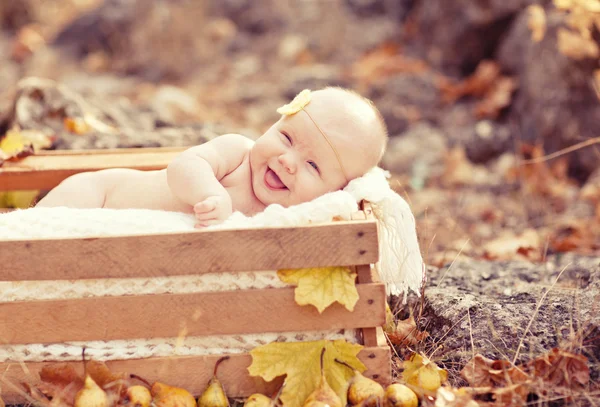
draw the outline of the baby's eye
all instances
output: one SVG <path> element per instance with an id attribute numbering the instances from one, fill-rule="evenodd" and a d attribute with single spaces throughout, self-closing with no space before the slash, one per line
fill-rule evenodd
<path id="1" fill-rule="evenodd" d="M 319 172 L 319 168 L 317 164 L 313 161 L 308 161 L 308 164 L 312 166 L 317 172 Z"/>
<path id="2" fill-rule="evenodd" d="M 292 141 L 290 136 L 284 132 L 281 132 L 281 133 L 287 140 L 291 145 L 292 143 Z"/>

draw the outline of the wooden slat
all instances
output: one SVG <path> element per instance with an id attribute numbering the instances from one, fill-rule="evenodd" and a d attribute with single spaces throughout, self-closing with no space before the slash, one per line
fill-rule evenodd
<path id="1" fill-rule="evenodd" d="M 359 284 L 369 284 L 380 280 L 374 268 L 370 265 L 359 265 L 355 267 Z M 363 327 L 362 331 L 363 339 L 363 343 L 367 346 L 381 346 L 385 345 L 385 339 L 382 344 L 376 328 L 372 327 Z M 384 307 L 385 309 L 385 302 Z"/>
<path id="2" fill-rule="evenodd" d="M 93 171 L 117 167 L 144 170 L 154 170 L 166 168 L 169 162 L 184 149 L 180 148 L 164 148 L 159 149 L 153 148 L 147 149 L 137 149 L 90 150 L 74 151 L 62 151 L 39 153 L 14 162 L 5 162 L 0 169 L 0 190 L 25 190 L 50 189 L 54 187 L 67 177 L 83 171 Z"/>
<path id="3" fill-rule="evenodd" d="M 20 241 L 0 241 L 0 281 L 81 279 L 92 278 L 143 277 L 199 274 L 211 272 L 273 270 L 284 268 L 295 268 L 361 264 L 378 261 L 377 227 L 374 221 L 341 221 L 326 224 L 289 227 L 269 227 L 250 229 L 210 231 L 202 230 L 180 233 L 91 238 L 47 239 Z"/>
<path id="4" fill-rule="evenodd" d="M 204 390 L 208 381 L 212 376 L 214 364 L 223 355 L 212 355 L 208 356 L 187 356 L 154 358 L 133 360 L 111 361 L 107 362 L 110 369 L 115 372 L 135 373 L 145 378 L 151 382 L 160 381 L 174 386 L 183 387 L 197 396 Z M 251 363 L 251 356 L 247 354 L 230 355 L 229 360 L 223 362 L 219 368 L 218 377 L 223 385 L 228 396 L 232 398 L 246 397 L 253 393 L 273 394 L 281 384 L 281 378 L 266 384 L 262 379 L 249 376 L 247 369 Z M 21 403 L 26 400 L 15 390 L 14 385 L 24 382 L 29 383 L 39 383 L 39 372 L 45 363 L 27 363 L 25 367 L 29 373 L 24 372 L 24 366 L 17 363 L 0 363 L 0 384 L 2 397 L 6 403 Z M 366 347 L 358 355 L 368 369 L 363 373 L 386 386 L 391 383 L 390 352 L 389 347 Z M 70 362 L 81 374 L 83 370 L 81 362 Z"/>
<path id="5" fill-rule="evenodd" d="M 336 302 L 320 315 L 314 306 L 298 306 L 294 299 L 294 288 L 262 289 L 207 293 L 128 296 L 15 302 L 0 303 L 0 343 L 16 344 L 27 343 L 57 343 L 71 341 L 107 340 L 158 337 L 177 337 L 184 329 L 187 336 L 248 334 L 266 332 L 277 332 L 372 327 L 383 325 L 385 321 L 385 287 L 381 284 L 362 284 L 357 286 L 359 299 L 352 313 Z"/>

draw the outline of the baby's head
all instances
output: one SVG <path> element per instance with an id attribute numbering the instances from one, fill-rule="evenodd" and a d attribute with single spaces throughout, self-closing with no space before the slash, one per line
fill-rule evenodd
<path id="1" fill-rule="evenodd" d="M 341 189 L 351 180 L 363 175 L 370 169 L 378 164 L 385 150 L 387 139 L 387 130 L 381 115 L 372 102 L 352 91 L 340 88 L 326 88 L 313 92 L 306 90 L 300 93 L 291 103 L 280 108 L 281 118 L 257 140 L 249 155 L 252 174 L 252 184 L 256 197 L 266 205 L 276 203 L 287 206 L 309 201 L 328 192 Z"/>

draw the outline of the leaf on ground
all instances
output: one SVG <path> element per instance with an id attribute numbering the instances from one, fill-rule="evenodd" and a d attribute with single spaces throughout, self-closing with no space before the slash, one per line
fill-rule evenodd
<path id="1" fill-rule="evenodd" d="M 600 50 L 597 44 L 593 38 L 587 38 L 574 31 L 563 28 L 559 28 L 557 34 L 559 51 L 564 55 L 577 60 L 586 59 L 597 59 L 600 55 Z"/>
<path id="2" fill-rule="evenodd" d="M 541 257 L 542 241 L 537 231 L 533 229 L 527 229 L 517 236 L 508 230 L 495 239 L 487 243 L 483 246 L 485 258 L 491 260 L 513 260 L 517 259 L 538 261 Z"/>
<path id="3" fill-rule="evenodd" d="M 547 386 L 554 387 L 561 387 L 573 390 L 581 390 L 589 383 L 590 375 L 588 360 L 585 356 L 571 353 L 557 348 L 555 348 L 547 353 L 531 361 L 528 365 L 534 377 L 541 379 Z"/>
<path id="4" fill-rule="evenodd" d="M 520 368 L 513 365 L 508 360 L 495 360 L 487 358 L 478 353 L 472 360 L 468 362 L 460 373 L 463 378 L 473 387 L 502 387 L 508 384 L 523 383 L 529 379 L 529 375 Z"/>
<path id="5" fill-rule="evenodd" d="M 499 78 L 485 95 L 481 101 L 475 106 L 475 115 L 480 118 L 484 118 L 497 119 L 503 109 L 509 106 L 512 100 L 512 96 L 518 85 L 517 81 L 513 78 L 504 76 Z"/>
<path id="6" fill-rule="evenodd" d="M 69 405 L 73 405 L 77 392 L 83 388 L 84 382 L 82 378 L 77 373 L 72 365 L 65 363 L 58 363 L 46 365 L 40 370 L 40 378 L 42 381 L 36 386 L 43 394 L 55 400 L 61 400 Z"/>
<path id="7" fill-rule="evenodd" d="M 577 250 L 578 253 L 585 254 L 593 254 L 596 250 L 600 249 L 600 230 L 590 226 L 589 220 L 585 219 L 571 218 L 569 217 L 561 219 L 554 225 L 552 230 L 549 235 L 548 240 L 549 246 L 553 252 L 567 252 Z"/>
<path id="8" fill-rule="evenodd" d="M 462 81 L 457 83 L 452 83 L 450 80 L 442 78 L 438 85 L 442 94 L 444 102 L 451 103 L 464 96 L 482 97 L 490 90 L 501 75 L 500 71 L 500 67 L 496 62 L 489 60 L 483 60 L 478 65 L 474 73 Z"/>
<path id="9" fill-rule="evenodd" d="M 541 42 L 545 35 L 547 26 L 546 21 L 546 16 L 544 8 L 538 4 L 533 4 L 527 7 L 527 11 L 529 14 L 528 27 L 531 31 L 532 35 L 531 34 L 532 41 L 537 42 Z"/>
<path id="10" fill-rule="evenodd" d="M 297 286 L 295 290 L 295 302 L 300 305 L 305 305 L 309 304 L 315 306 L 321 314 L 329 305 L 336 301 L 345 306 L 349 311 L 353 311 L 355 305 L 359 298 L 355 283 L 356 273 L 352 272 L 348 267 L 330 267 L 324 268 L 286 269 L 277 271 L 278 276 L 283 282 Z"/>
<path id="11" fill-rule="evenodd" d="M 399 73 L 409 73 L 418 74 L 426 71 L 430 68 L 424 61 L 408 57 L 401 54 L 399 45 L 391 42 L 385 42 L 371 51 L 366 53 L 352 66 L 351 75 L 360 83 L 364 86 L 381 79 Z"/>
<path id="12" fill-rule="evenodd" d="M 36 130 L 21 130 L 17 128 L 13 128 L 6 133 L 0 140 L 0 149 L 4 155 L 5 160 L 11 159 L 16 160 L 32 154 L 36 151 L 41 149 L 50 148 L 53 142 L 52 138 L 41 132 Z"/>
<path id="13" fill-rule="evenodd" d="M 321 340 L 317 341 L 292 343 L 271 343 L 251 350 L 252 363 L 248 370 L 251 376 L 259 376 L 266 381 L 271 381 L 276 378 L 285 375 L 285 386 L 281 395 L 281 402 L 288 407 L 300 407 L 313 390 L 317 389 L 321 376 L 320 363 L 320 357 L 322 349 L 326 349 L 324 356 L 324 370 L 327 381 L 334 390 L 342 399 L 343 405 L 347 404 L 345 391 L 349 380 L 353 375 L 352 371 L 339 363 L 335 362 L 335 358 L 345 362 L 361 373 L 366 369 L 362 362 L 356 357 L 363 346 L 349 343 L 343 340 L 328 341 Z"/>
<path id="14" fill-rule="evenodd" d="M 530 391 L 530 376 L 521 367 L 515 366 L 507 360 L 493 360 L 478 354 L 470 361 L 467 364 L 460 373 L 463 378 L 468 382 L 470 386 L 477 388 L 487 388 L 486 393 L 491 393 L 496 401 L 502 405 L 512 405 L 511 403 L 518 405 L 524 403 Z"/>
<path id="15" fill-rule="evenodd" d="M 392 344 L 402 346 L 413 346 L 425 340 L 429 335 L 429 333 L 425 331 L 420 331 L 417 327 L 413 316 L 411 316 L 404 320 L 399 320 L 395 325 L 393 331 L 387 333 L 388 338 Z"/>
<path id="16" fill-rule="evenodd" d="M 403 369 L 402 376 L 407 384 L 414 386 L 412 389 L 418 393 L 422 394 L 436 392 L 447 379 L 447 371 L 438 367 L 435 363 L 426 357 L 418 353 L 413 353 L 409 360 L 403 362 Z"/>

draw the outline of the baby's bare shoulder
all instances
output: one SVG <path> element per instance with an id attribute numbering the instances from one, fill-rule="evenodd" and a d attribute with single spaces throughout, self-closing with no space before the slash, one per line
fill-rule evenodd
<path id="1" fill-rule="evenodd" d="M 254 141 L 248 137 L 244 136 L 240 134 L 231 133 L 229 134 L 225 134 L 216 138 L 210 141 L 223 145 L 223 144 L 232 147 L 246 150 L 250 150 L 254 144 Z"/>

